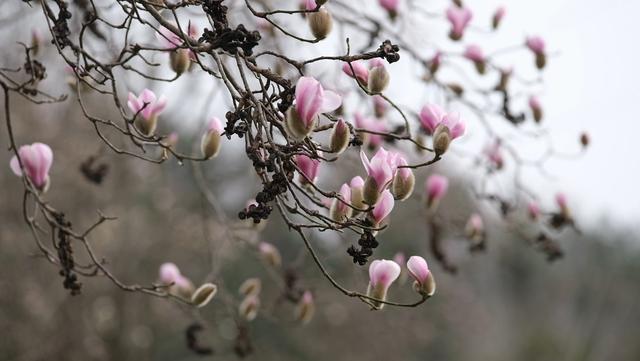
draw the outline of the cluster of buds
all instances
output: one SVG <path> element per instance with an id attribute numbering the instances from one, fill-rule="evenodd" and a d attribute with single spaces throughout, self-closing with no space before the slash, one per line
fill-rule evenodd
<path id="1" fill-rule="evenodd" d="M 369 275 L 370 279 L 367 290 L 367 296 L 373 298 L 370 301 L 374 309 L 382 309 L 386 300 L 389 288 L 393 282 L 397 280 L 401 273 L 401 267 L 397 262 L 389 260 L 374 260 L 369 267 Z M 425 298 L 432 296 L 435 292 L 436 287 L 434 278 L 428 267 L 427 262 L 421 256 L 411 256 L 406 264 L 409 274 L 414 278 L 413 289 Z"/>
<path id="2" fill-rule="evenodd" d="M 380 147 L 370 161 L 362 150 L 360 154 L 363 164 L 367 173 L 367 177 L 363 189 L 363 197 L 364 203 L 371 205 L 375 205 L 378 201 L 383 193 L 390 187 L 398 200 L 406 200 L 411 194 L 414 187 L 415 180 L 411 170 L 408 166 L 405 157 L 394 151 L 387 151 L 384 147 Z"/>
<path id="3" fill-rule="evenodd" d="M 19 159 L 14 155 L 10 161 L 10 167 L 14 174 L 21 177 L 24 175 L 38 191 L 45 192 L 49 188 L 50 182 L 49 172 L 53 162 L 53 153 L 50 147 L 46 144 L 37 142 L 30 145 L 23 145 L 18 150 Z"/>
<path id="4" fill-rule="evenodd" d="M 441 156 L 447 151 L 452 140 L 457 138 L 463 135 L 465 131 L 465 125 L 458 113 L 447 113 L 439 106 L 435 104 L 427 104 L 422 109 L 419 115 L 420 121 L 422 126 L 425 131 L 433 136 L 433 147 L 437 156 Z"/>

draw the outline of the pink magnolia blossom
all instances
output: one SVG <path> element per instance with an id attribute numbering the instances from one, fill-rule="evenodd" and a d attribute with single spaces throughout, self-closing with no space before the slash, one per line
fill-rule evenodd
<path id="1" fill-rule="evenodd" d="M 394 198 L 389 190 L 384 190 L 381 195 L 378 201 L 371 212 L 371 216 L 375 224 L 379 224 L 390 214 L 393 209 L 394 205 Z"/>
<path id="2" fill-rule="evenodd" d="M 479 46 L 472 44 L 473 45 L 468 45 L 464 53 L 464 57 L 474 62 L 478 62 L 478 63 L 486 61 L 485 60 L 485 56 L 483 51 Z"/>
<path id="3" fill-rule="evenodd" d="M 377 152 L 370 161 L 362 150 L 360 154 L 361 159 L 369 178 L 373 179 L 379 193 L 381 193 L 390 183 L 395 175 L 397 168 L 397 158 L 398 154 L 394 152 L 388 152 L 382 147 L 380 147 Z"/>
<path id="4" fill-rule="evenodd" d="M 435 292 L 435 283 L 432 275 L 429 269 L 426 261 L 423 257 L 417 256 L 411 256 L 407 262 L 406 266 L 408 270 L 411 275 L 415 280 L 415 284 L 414 288 L 419 292 L 425 295 L 430 296 Z"/>
<path id="5" fill-rule="evenodd" d="M 566 195 L 563 193 L 557 193 L 555 197 L 556 204 L 557 204 L 559 208 L 563 209 L 567 209 L 568 208 L 568 204 Z"/>
<path id="6" fill-rule="evenodd" d="M 534 201 L 532 201 L 528 204 L 527 208 L 527 212 L 529 216 L 532 220 L 536 220 L 540 215 L 541 211 L 538 203 Z"/>
<path id="7" fill-rule="evenodd" d="M 145 120 L 149 120 L 158 115 L 165 109 L 167 102 L 165 95 L 157 98 L 154 92 L 145 88 L 137 98 L 131 91 L 128 96 L 128 100 L 127 104 L 129 108 L 133 113 L 140 114 Z"/>
<path id="8" fill-rule="evenodd" d="M 386 122 L 382 120 L 378 120 L 366 117 L 359 113 L 354 113 L 355 125 L 356 127 L 367 131 L 378 133 L 384 133 L 388 131 L 387 127 Z M 374 149 L 382 145 L 384 139 L 382 135 L 378 134 L 371 133 L 361 132 L 367 144 Z"/>
<path id="9" fill-rule="evenodd" d="M 307 128 L 311 127 L 315 121 L 319 113 L 331 112 L 336 109 L 341 105 L 342 101 L 341 97 L 337 93 L 330 91 L 324 89 L 318 80 L 312 77 L 301 77 L 298 81 L 296 87 L 296 110 L 300 119 Z"/>
<path id="10" fill-rule="evenodd" d="M 317 6 L 315 0 L 304 0 L 304 6 L 306 10 L 315 10 Z"/>
<path id="11" fill-rule="evenodd" d="M 427 178 L 426 183 L 427 204 L 431 206 L 439 201 L 446 193 L 448 189 L 449 183 L 448 178 L 444 176 L 437 174 L 433 174 Z"/>
<path id="12" fill-rule="evenodd" d="M 193 289 L 193 285 L 190 280 L 186 277 L 182 275 L 178 267 L 173 263 L 168 262 L 162 264 L 159 269 L 159 280 L 162 284 L 167 285 L 172 285 L 169 291 L 183 293 L 183 296 L 190 296 L 188 295 Z"/>
<path id="13" fill-rule="evenodd" d="M 299 155 L 295 156 L 295 162 L 299 169 L 301 173 L 300 181 L 304 184 L 310 182 L 314 184 L 317 178 L 320 163 L 320 159 L 314 159 L 304 154 Z"/>
<path id="14" fill-rule="evenodd" d="M 364 85 L 366 85 L 368 81 L 369 74 L 369 70 L 366 66 L 363 61 L 359 60 L 350 63 L 352 64 L 350 67 L 349 63 L 344 63 L 342 67 L 343 72 L 352 78 L 357 77 L 360 82 Z M 351 67 L 353 68 L 353 72 L 351 68 Z"/>
<path id="15" fill-rule="evenodd" d="M 526 45 L 534 54 L 539 55 L 544 55 L 546 46 L 545 42 L 543 38 L 538 36 L 531 36 L 526 38 Z"/>
<path id="16" fill-rule="evenodd" d="M 333 220 L 338 221 L 342 221 L 346 217 L 350 217 L 352 213 L 352 209 L 349 205 L 352 201 L 352 190 L 349 184 L 344 183 L 341 187 L 338 195 L 339 199 L 333 199 L 330 208 L 330 215 Z"/>
<path id="17" fill-rule="evenodd" d="M 393 260 L 393 261 L 400 265 L 401 264 L 405 264 L 406 260 L 406 257 L 404 253 L 402 252 L 398 252 L 394 255 Z"/>
<path id="18" fill-rule="evenodd" d="M 390 286 L 399 276 L 401 272 L 401 269 L 399 265 L 393 261 L 389 260 L 374 260 L 369 267 L 369 274 L 370 280 L 367 292 L 368 296 L 384 301 L 386 298 L 387 292 Z M 380 302 L 372 301 L 375 309 L 382 309 L 384 304 Z"/>
<path id="19" fill-rule="evenodd" d="M 161 26 L 158 36 L 163 45 L 164 49 L 174 49 L 182 45 L 184 42 L 183 38 L 177 34 L 176 34 L 167 28 Z M 187 31 L 183 33 L 188 37 L 194 40 L 198 38 L 199 32 L 197 26 L 190 22 L 189 22 L 187 27 Z M 177 28 L 175 21 L 170 23 Z"/>
<path id="20" fill-rule="evenodd" d="M 465 131 L 465 124 L 461 121 L 458 113 L 447 113 L 439 106 L 435 104 L 427 104 L 422 109 L 419 115 L 422 127 L 430 134 L 432 135 L 438 125 L 442 125 L 447 127 L 453 140 L 463 135 Z"/>
<path id="21" fill-rule="evenodd" d="M 464 7 L 458 7 L 453 5 L 448 8 L 446 14 L 447 18 L 451 24 L 452 28 L 451 27 L 450 37 L 455 40 L 459 40 L 464 34 L 466 28 L 473 17 L 473 13 L 468 8 Z"/>
<path id="22" fill-rule="evenodd" d="M 354 176 L 350 182 L 350 186 L 353 188 L 361 188 L 364 186 L 364 182 L 363 178 L 359 176 Z"/>
<path id="23" fill-rule="evenodd" d="M 436 51 L 436 52 L 433 57 L 429 60 L 427 65 L 428 65 L 431 72 L 432 73 L 436 73 L 439 68 L 442 62 L 442 59 L 443 55 L 441 51 Z"/>
<path id="24" fill-rule="evenodd" d="M 397 13 L 399 8 L 400 2 L 400 0 L 379 0 L 379 3 L 381 7 L 382 7 L 389 12 L 392 12 Z"/>
<path id="25" fill-rule="evenodd" d="M 376 117 L 381 118 L 385 115 L 388 105 L 387 101 L 379 95 L 376 95 L 372 97 L 373 101 L 374 111 Z"/>
<path id="26" fill-rule="evenodd" d="M 23 172 L 20 166 L 20 162 L 21 160 L 24 173 L 34 186 L 42 191 L 46 190 L 49 184 L 49 173 L 53 160 L 53 153 L 51 149 L 48 145 L 41 143 L 34 143 L 30 145 L 23 145 L 17 150 L 20 157 L 20 161 L 19 161 L 17 156 L 13 156 L 10 161 L 10 167 L 14 174 L 18 176 L 22 176 Z"/>
<path id="27" fill-rule="evenodd" d="M 504 17 L 506 14 L 506 7 L 504 6 L 499 6 L 495 11 L 493 17 L 493 28 L 496 29 L 502 21 Z"/>
<path id="28" fill-rule="evenodd" d="M 534 95 L 530 97 L 528 102 L 531 109 L 535 111 L 537 110 L 541 110 L 542 109 L 542 105 L 538 97 Z"/>
<path id="29" fill-rule="evenodd" d="M 484 152 L 491 165 L 497 169 L 501 169 L 504 164 L 504 159 L 501 144 L 499 140 L 492 143 L 485 148 Z"/>

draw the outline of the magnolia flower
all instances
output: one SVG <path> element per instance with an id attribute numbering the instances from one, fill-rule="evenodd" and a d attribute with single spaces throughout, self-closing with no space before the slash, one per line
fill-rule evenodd
<path id="1" fill-rule="evenodd" d="M 492 26 L 494 30 L 498 28 L 502 21 L 506 13 L 506 8 L 503 6 L 499 6 L 495 11 L 493 16 L 492 19 Z"/>
<path id="2" fill-rule="evenodd" d="M 176 294 L 186 298 L 190 298 L 194 290 L 194 286 L 188 278 L 182 275 L 178 267 L 173 263 L 168 262 L 162 264 L 159 269 L 159 281 L 163 284 L 169 286 L 169 293 Z"/>
<path id="3" fill-rule="evenodd" d="M 449 183 L 448 178 L 444 176 L 436 174 L 433 174 L 427 178 L 426 183 L 427 205 L 428 209 L 434 209 L 447 192 Z"/>
<path id="4" fill-rule="evenodd" d="M 45 144 L 36 142 L 30 145 L 23 145 L 18 149 L 19 161 L 17 156 L 13 156 L 10 161 L 10 167 L 15 175 L 20 176 L 24 174 L 37 189 L 43 192 L 47 190 L 50 183 L 49 173 L 53 160 L 53 154 L 51 148 Z M 20 162 L 23 164 L 21 169 Z"/>
<path id="5" fill-rule="evenodd" d="M 131 91 L 128 96 L 128 100 L 127 104 L 129 108 L 136 116 L 136 125 L 143 134 L 150 135 L 154 132 L 157 124 L 157 116 L 162 113 L 166 106 L 167 100 L 165 96 L 161 96 L 157 99 L 154 92 L 148 89 L 144 89 L 137 98 Z"/>
<path id="6" fill-rule="evenodd" d="M 411 256 L 407 262 L 407 268 L 412 276 L 415 280 L 413 287 L 415 291 L 425 296 L 432 296 L 435 292 L 436 287 L 434 278 L 428 267 L 427 263 L 425 259 L 419 256 Z"/>
<path id="7" fill-rule="evenodd" d="M 486 61 L 484 53 L 482 49 L 478 45 L 471 45 L 467 46 L 463 55 L 466 58 L 472 61 L 477 69 L 478 73 L 484 74 L 486 70 Z"/>
<path id="8" fill-rule="evenodd" d="M 333 199 L 330 209 L 330 216 L 334 221 L 338 222 L 342 222 L 346 218 L 350 217 L 352 213 L 352 208 L 348 205 L 351 201 L 351 187 L 346 183 L 341 186 L 340 191 L 338 195 L 340 199 Z"/>
<path id="9" fill-rule="evenodd" d="M 433 104 L 427 104 L 422 109 L 419 115 L 422 127 L 429 133 L 433 135 L 433 141 L 434 149 L 437 155 L 441 155 L 445 153 L 448 148 L 451 141 L 463 135 L 465 131 L 465 124 L 462 122 L 458 113 L 446 113 L 440 106 Z"/>
<path id="10" fill-rule="evenodd" d="M 375 225 L 380 225 L 385 218 L 390 214 L 394 206 L 394 198 L 389 190 L 384 190 L 376 203 L 370 213 L 370 217 Z"/>
<path id="11" fill-rule="evenodd" d="M 357 78 L 362 85 L 367 86 L 368 82 L 369 74 L 369 70 L 366 66 L 363 61 L 359 60 L 349 63 L 344 63 L 342 67 L 343 72 L 349 76 L 353 78 Z"/>
<path id="12" fill-rule="evenodd" d="M 379 3 L 381 7 L 382 7 L 391 14 L 397 14 L 400 2 L 400 0 L 379 0 Z"/>
<path id="13" fill-rule="evenodd" d="M 464 34 L 466 28 L 471 20 L 473 16 L 472 12 L 468 8 L 453 6 L 453 5 L 447 9 L 446 15 L 452 27 L 449 35 L 452 40 L 460 40 Z"/>
<path id="14" fill-rule="evenodd" d="M 532 112 L 535 122 L 538 123 L 542 120 L 543 116 L 543 110 L 542 105 L 539 99 L 539 98 L 534 95 L 529 98 L 529 106 Z"/>
<path id="15" fill-rule="evenodd" d="M 541 211 L 539 206 L 537 202 L 533 201 L 532 201 L 528 204 L 527 208 L 527 212 L 529 216 L 532 220 L 537 220 L 540 215 Z"/>
<path id="16" fill-rule="evenodd" d="M 364 189 L 364 199 L 365 203 L 372 205 L 376 203 L 380 195 L 392 181 L 397 169 L 397 162 L 398 154 L 394 152 L 388 152 L 382 146 L 370 161 L 362 150 L 360 156 L 368 176 L 365 182 Z"/>
<path id="17" fill-rule="evenodd" d="M 407 167 L 399 167 L 402 166 L 407 166 L 408 164 L 406 160 L 403 156 L 399 155 L 398 154 L 396 163 L 398 167 L 393 182 L 392 187 L 393 193 L 396 199 L 401 200 L 405 200 L 410 197 L 414 189 L 415 183 L 415 177 L 411 169 Z"/>
<path id="18" fill-rule="evenodd" d="M 201 142 L 201 150 L 203 155 L 205 159 L 208 159 L 214 157 L 218 154 L 220 148 L 220 144 L 221 136 L 224 131 L 223 125 L 219 118 L 215 117 L 212 117 L 208 125 L 206 132 L 203 136 Z"/>
<path id="19" fill-rule="evenodd" d="M 294 160 L 299 169 L 301 173 L 299 179 L 302 184 L 315 183 L 318 173 L 320 163 L 320 159 L 313 159 L 305 154 L 301 154 L 295 156 Z M 322 156 L 321 152 L 318 156 Z"/>
<path id="20" fill-rule="evenodd" d="M 496 169 L 502 169 L 504 162 L 504 158 L 502 152 L 501 144 L 499 140 L 492 143 L 485 148 L 484 152 L 491 165 Z"/>
<path id="21" fill-rule="evenodd" d="M 363 116 L 359 113 L 355 113 L 354 118 L 356 127 L 368 131 L 378 133 L 383 133 L 387 132 L 387 127 L 385 122 L 381 120 L 378 120 Z M 368 144 L 369 147 L 373 148 L 377 148 L 382 144 L 383 140 L 383 136 L 379 134 L 370 133 L 364 132 L 360 132 L 362 138 L 364 142 Z"/>
<path id="22" fill-rule="evenodd" d="M 367 291 L 368 296 L 385 302 L 388 289 L 393 282 L 397 279 L 400 274 L 401 270 L 399 265 L 393 261 L 389 260 L 374 260 L 369 267 L 369 272 L 370 280 Z M 385 304 L 378 301 L 371 301 L 375 309 L 382 309 Z"/>
<path id="23" fill-rule="evenodd" d="M 546 64 L 546 56 L 545 49 L 546 45 L 544 39 L 538 36 L 532 36 L 527 38 L 525 43 L 528 48 L 534 53 L 537 68 L 540 69 L 544 68 Z"/>
<path id="24" fill-rule="evenodd" d="M 465 233 L 467 238 L 479 244 L 484 240 L 484 223 L 481 217 L 478 213 L 473 213 L 468 220 L 465 229 Z"/>
<path id="25" fill-rule="evenodd" d="M 312 131 L 315 124 L 320 113 L 330 112 L 336 109 L 341 105 L 342 101 L 341 97 L 337 93 L 330 91 L 326 91 L 318 81 L 311 77 L 301 77 L 297 82 L 295 95 L 296 99 L 295 107 L 289 113 L 287 120 L 287 126 L 292 136 L 299 139 L 303 139 Z"/>

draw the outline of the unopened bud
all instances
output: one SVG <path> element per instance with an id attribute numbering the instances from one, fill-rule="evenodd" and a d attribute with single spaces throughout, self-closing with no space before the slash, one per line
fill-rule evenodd
<path id="1" fill-rule="evenodd" d="M 249 295 L 258 296 L 261 291 L 261 280 L 258 278 L 249 278 L 242 283 L 239 289 L 239 293 L 244 296 L 251 296 Z"/>
<path id="2" fill-rule="evenodd" d="M 369 71 L 368 84 L 368 88 L 371 93 L 377 94 L 382 92 L 386 89 L 388 85 L 390 80 L 390 76 L 385 66 L 381 65 L 380 66 L 376 66 Z"/>
<path id="3" fill-rule="evenodd" d="M 401 168 L 397 170 L 397 171 L 392 184 L 392 189 L 395 199 L 400 200 L 405 200 L 410 197 L 414 189 L 415 185 L 415 177 L 412 171 L 408 168 Z"/>
<path id="4" fill-rule="evenodd" d="M 39 52 L 41 45 L 43 41 L 42 36 L 39 30 L 35 28 L 32 29 L 31 38 L 31 50 L 33 54 L 33 55 L 37 55 Z"/>
<path id="5" fill-rule="evenodd" d="M 536 123 L 540 123 L 543 117 L 543 111 L 542 106 L 539 100 L 536 96 L 532 96 L 529 100 L 529 106 L 532 112 L 533 116 L 534 119 Z"/>
<path id="6" fill-rule="evenodd" d="M 492 19 L 492 28 L 495 30 L 499 27 L 506 13 L 506 10 L 504 6 L 500 6 L 495 12 Z"/>
<path id="7" fill-rule="evenodd" d="M 203 136 L 201 142 L 201 150 L 204 158 L 209 159 L 216 156 L 220 149 L 221 140 L 221 136 L 224 130 L 221 122 L 218 118 L 214 117 L 210 120 L 206 133 Z"/>
<path id="8" fill-rule="evenodd" d="M 364 197 L 363 193 L 364 187 L 364 182 L 361 177 L 357 176 L 352 179 L 350 183 L 351 191 L 351 204 L 356 208 L 361 209 L 365 209 L 366 205 L 364 202 Z M 354 213 L 358 213 L 355 210 Z"/>
<path id="9" fill-rule="evenodd" d="M 467 223 L 465 229 L 465 234 L 467 238 L 477 243 L 481 243 L 484 239 L 485 232 L 484 229 L 484 224 L 482 219 L 478 213 L 472 214 Z"/>
<path id="10" fill-rule="evenodd" d="M 188 49 L 176 49 L 170 53 L 170 61 L 171 67 L 178 76 L 188 70 L 191 64 L 191 61 Z"/>
<path id="11" fill-rule="evenodd" d="M 200 308 L 208 304 L 217 292 L 217 285 L 210 283 L 205 283 L 198 288 L 192 295 L 191 300 L 192 304 Z"/>
<path id="12" fill-rule="evenodd" d="M 261 256 L 266 263 L 273 267 L 279 267 L 281 264 L 281 257 L 279 252 L 276 247 L 269 243 L 265 242 L 261 242 L 258 247 L 259 247 L 259 251 Z"/>
<path id="13" fill-rule="evenodd" d="M 581 145 L 585 148 L 589 146 L 590 142 L 590 138 L 588 134 L 589 133 L 583 132 L 580 136 L 580 141 Z"/>
<path id="14" fill-rule="evenodd" d="M 296 308 L 295 313 L 295 319 L 303 324 L 306 324 L 311 321 L 314 315 L 315 311 L 315 305 L 312 293 L 307 290 L 303 294 Z"/>
<path id="15" fill-rule="evenodd" d="M 332 23 L 333 23 L 331 14 L 325 9 L 321 7 L 317 12 L 309 13 L 307 17 L 310 28 L 312 33 L 316 39 L 322 39 L 326 38 L 332 29 Z"/>
<path id="16" fill-rule="evenodd" d="M 539 53 L 535 54 L 535 60 L 536 66 L 538 69 L 542 69 L 545 68 L 546 64 L 546 54 L 542 53 Z"/>
<path id="17" fill-rule="evenodd" d="M 258 313 L 260 305 L 260 301 L 258 297 L 252 295 L 244 298 L 244 300 L 240 303 L 239 308 L 239 315 L 247 321 L 251 321 L 255 319 Z"/>
<path id="18" fill-rule="evenodd" d="M 413 286 L 414 290 L 422 295 L 427 296 L 434 296 L 436 289 L 436 285 L 435 280 L 432 273 L 430 271 L 423 282 L 414 281 Z"/>
<path id="19" fill-rule="evenodd" d="M 349 144 L 349 140 L 350 134 L 349 128 L 344 120 L 341 117 L 334 125 L 331 135 L 330 142 L 331 152 L 338 154 L 342 153 L 346 149 Z"/>
<path id="20" fill-rule="evenodd" d="M 315 122 L 312 122 L 310 126 L 307 126 L 298 113 L 295 107 L 296 106 L 292 106 L 287 113 L 286 124 L 287 129 L 290 135 L 296 139 L 301 140 L 305 138 L 313 129 Z"/>
<path id="21" fill-rule="evenodd" d="M 460 84 L 456 83 L 450 83 L 446 84 L 446 86 L 459 97 L 464 93 L 464 89 Z"/>
<path id="22" fill-rule="evenodd" d="M 152 115 L 147 119 L 140 115 L 140 114 L 136 116 L 134 123 L 137 128 L 143 135 L 147 136 L 151 136 L 155 131 L 157 124 L 157 115 L 155 114 Z"/>
<path id="23" fill-rule="evenodd" d="M 449 128 L 443 124 L 439 124 L 436 128 L 433 135 L 433 146 L 436 156 L 441 156 L 447 151 L 451 141 L 451 137 Z"/>
<path id="24" fill-rule="evenodd" d="M 332 202 L 330 209 L 330 218 L 336 222 L 343 222 L 352 215 L 352 209 L 349 205 L 351 201 L 351 189 L 349 185 L 345 183 L 341 186 L 340 192 Z"/>
<path id="25" fill-rule="evenodd" d="M 377 183 L 374 178 L 370 176 L 366 178 L 363 189 L 363 200 L 365 204 L 371 205 L 375 205 L 378 200 L 380 196 Z"/>

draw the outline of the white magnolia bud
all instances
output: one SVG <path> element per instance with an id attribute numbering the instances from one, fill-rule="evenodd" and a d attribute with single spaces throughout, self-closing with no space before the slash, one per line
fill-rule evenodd
<path id="1" fill-rule="evenodd" d="M 193 293 L 191 297 L 191 302 L 198 307 L 202 307 L 209 303 L 214 296 L 217 292 L 217 286 L 211 283 L 206 283 L 197 288 Z"/>
<path id="2" fill-rule="evenodd" d="M 181 75 L 183 73 L 188 70 L 191 65 L 191 60 L 189 54 L 189 49 L 176 49 L 170 53 L 170 61 L 171 67 L 177 75 Z"/>
<path id="3" fill-rule="evenodd" d="M 339 119 L 335 124 L 332 131 L 330 140 L 331 142 L 330 146 L 333 153 L 340 154 L 346 149 L 349 144 L 349 140 L 350 132 L 348 127 L 343 119 Z"/>
<path id="4" fill-rule="evenodd" d="M 390 80 L 390 76 L 388 72 L 384 66 L 376 66 L 369 71 L 368 84 L 369 91 L 375 94 L 381 93 L 386 89 L 388 85 Z"/>
<path id="5" fill-rule="evenodd" d="M 436 127 L 433 136 L 433 147 L 437 157 L 438 156 L 443 155 L 447 150 L 450 144 L 451 140 L 450 129 L 446 126 L 441 124 Z"/>

